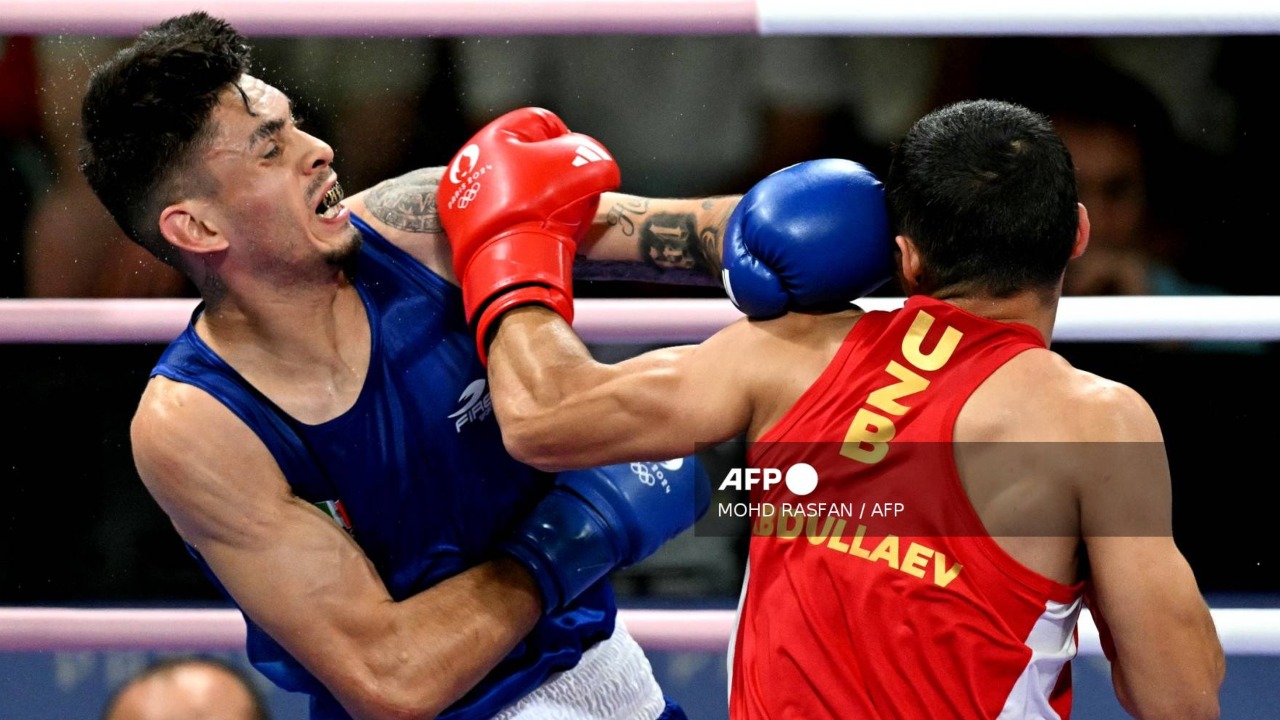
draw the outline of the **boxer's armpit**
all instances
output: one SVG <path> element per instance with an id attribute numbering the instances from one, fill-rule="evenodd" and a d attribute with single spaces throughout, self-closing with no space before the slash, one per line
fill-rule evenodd
<path id="1" fill-rule="evenodd" d="M 436 208 L 436 198 L 439 184 L 444 168 L 434 167 L 420 169 L 382 182 L 369 190 L 365 202 L 368 212 L 390 227 L 408 232 L 440 234 L 444 232 Z"/>

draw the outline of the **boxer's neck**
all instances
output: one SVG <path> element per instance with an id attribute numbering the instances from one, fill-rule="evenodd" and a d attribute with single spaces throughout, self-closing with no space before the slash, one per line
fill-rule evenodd
<path id="1" fill-rule="evenodd" d="M 996 321 L 1025 324 L 1036 329 L 1045 340 L 1046 345 L 1050 343 L 1057 313 L 1059 296 L 1058 291 L 1024 291 L 1008 297 L 998 297 L 977 293 L 969 293 L 946 296 L 934 296 L 967 312 Z"/>

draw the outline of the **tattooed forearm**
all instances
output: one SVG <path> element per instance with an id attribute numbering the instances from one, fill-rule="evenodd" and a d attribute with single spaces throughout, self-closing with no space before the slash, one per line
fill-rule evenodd
<path id="1" fill-rule="evenodd" d="M 719 278 L 721 267 L 721 251 L 724 228 L 734 203 L 725 198 L 710 198 L 702 201 L 700 213 L 656 213 L 645 218 L 639 228 L 639 245 L 641 257 L 654 267 L 661 269 L 687 269 L 698 270 L 714 278 Z"/>
<path id="2" fill-rule="evenodd" d="M 370 189 L 366 201 L 367 210 L 375 217 L 393 228 L 416 233 L 443 233 L 436 207 L 436 199 L 439 183 L 444 169 L 437 167 L 420 169 L 383 182 Z"/>
<path id="3" fill-rule="evenodd" d="M 719 283 L 723 266 L 723 239 L 729 218 L 740 200 L 740 196 L 721 196 L 704 200 L 702 206 L 703 226 L 699 233 L 700 254 L 706 259 L 706 269 Z"/>
<path id="4" fill-rule="evenodd" d="M 715 286 L 720 283 L 722 242 L 728 219 L 740 198 L 736 195 L 701 199 L 654 199 L 611 193 L 603 196 L 587 238 L 579 245 L 574 274 L 577 279 L 637 281 L 670 284 Z"/>
<path id="5" fill-rule="evenodd" d="M 706 266 L 706 260 L 701 251 L 697 226 L 697 216 L 692 213 L 656 213 L 645 218 L 639 228 L 638 238 L 641 258 L 658 269 L 690 269 Z"/>
<path id="6" fill-rule="evenodd" d="M 649 210 L 649 199 L 636 197 L 626 197 L 609 209 L 605 220 L 609 225 L 618 227 L 624 235 L 629 237 L 634 235 L 636 227 L 635 222 L 635 217 L 642 217 Z"/>
<path id="7" fill-rule="evenodd" d="M 574 276 L 580 279 L 637 281 L 673 284 L 715 286 L 720 282 L 722 240 L 727 219 L 736 203 L 736 197 L 709 198 L 701 201 L 652 201 L 628 196 L 621 199 L 608 209 L 604 221 L 627 238 L 635 238 L 635 257 L 642 262 L 580 258 Z"/>

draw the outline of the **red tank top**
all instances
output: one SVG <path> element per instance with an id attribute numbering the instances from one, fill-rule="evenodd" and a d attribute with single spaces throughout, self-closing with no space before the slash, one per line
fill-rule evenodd
<path id="1" fill-rule="evenodd" d="M 827 718 L 870 720 L 1067 718 L 1071 704 L 1069 662 L 1076 652 L 1075 626 L 1081 605 L 1081 586 L 1065 586 L 1033 572 L 1010 557 L 988 536 L 960 481 L 950 443 L 957 414 L 975 389 L 999 367 L 1024 350 L 1046 347 L 1038 332 L 1029 326 L 990 321 L 931 298 L 915 296 L 896 312 L 870 312 L 857 321 L 829 366 L 780 421 L 749 449 L 749 465 L 786 471 L 799 461 L 814 467 L 818 480 L 815 490 L 778 484 L 752 493 L 752 508 L 775 515 L 754 518 L 747 573 L 730 662 L 730 716 L 736 720 L 816 720 Z"/>

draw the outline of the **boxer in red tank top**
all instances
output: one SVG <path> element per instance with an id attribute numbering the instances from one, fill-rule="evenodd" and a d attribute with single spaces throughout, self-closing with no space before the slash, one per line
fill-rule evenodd
<path id="1" fill-rule="evenodd" d="M 896 273 L 908 300 L 900 311 L 864 313 L 854 305 L 819 310 L 791 305 L 781 317 L 737 321 L 698 346 L 660 350 L 614 365 L 598 364 L 555 313 L 532 307 L 503 315 L 489 351 L 493 405 L 514 456 L 551 469 L 688 454 L 697 446 L 746 435 L 749 465 L 768 470 L 811 465 L 810 488 L 782 484 L 752 492 L 752 506 L 823 504 L 817 513 L 755 518 L 739 617 L 730 652 L 730 716 L 736 720 L 865 720 L 1067 718 L 1071 707 L 1070 662 L 1076 652 L 1076 622 L 1086 598 L 1100 628 L 1120 704 L 1140 718 L 1216 718 L 1225 661 L 1191 569 L 1172 539 L 1169 473 L 1158 423 L 1147 403 L 1132 389 L 1077 369 L 1049 349 L 1066 264 L 1088 246 L 1088 216 L 1077 200 L 1070 156 L 1044 118 L 1016 105 L 978 100 L 947 107 L 922 118 L 895 149 L 884 189 L 894 232 Z M 737 296 L 752 285 L 734 280 L 726 259 L 729 285 Z M 769 216 L 762 224 L 784 225 L 794 218 Z"/>
<path id="2" fill-rule="evenodd" d="M 802 499 L 836 506 L 853 500 L 859 517 L 842 519 L 840 510 L 807 518 L 804 527 L 776 516 L 760 518 L 753 525 L 748 582 L 736 634 L 731 698 L 734 717 L 986 718 L 1005 717 L 1066 717 L 1070 703 L 1070 681 L 1065 668 L 1076 649 L 1074 629 L 1082 601 L 1082 585 L 1048 578 L 1017 561 L 989 536 L 969 500 L 952 455 L 956 419 L 975 390 L 1010 360 L 1028 351 L 1045 349 L 1041 334 L 1031 326 L 989 321 L 932 298 L 913 296 L 901 311 L 868 313 L 855 323 L 829 365 L 777 424 L 762 434 L 747 457 L 754 468 L 788 468 L 800 461 L 815 466 L 820 486 Z M 781 484 L 768 491 L 755 491 L 752 502 L 778 508 L 801 500 Z"/>

